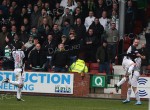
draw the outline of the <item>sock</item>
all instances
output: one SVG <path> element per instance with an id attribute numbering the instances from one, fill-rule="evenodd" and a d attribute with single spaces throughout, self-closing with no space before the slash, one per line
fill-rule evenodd
<path id="1" fill-rule="evenodd" d="M 137 101 L 140 101 L 140 98 L 138 90 L 135 92 L 135 97 Z"/>
<path id="2" fill-rule="evenodd" d="M 127 93 L 127 100 L 130 101 L 130 97 L 132 92 L 131 88 L 128 88 Z"/>
<path id="3" fill-rule="evenodd" d="M 131 65 L 128 70 L 128 74 L 131 74 L 134 68 L 134 65 Z"/>
<path id="4" fill-rule="evenodd" d="M 123 77 L 117 84 L 118 87 L 122 85 L 126 80 L 126 77 Z"/>
<path id="5" fill-rule="evenodd" d="M 10 79 L 9 83 L 13 85 L 18 85 L 20 83 L 17 81 L 11 81 Z"/>
<path id="6" fill-rule="evenodd" d="M 21 88 L 17 88 L 17 99 L 21 99 Z"/>

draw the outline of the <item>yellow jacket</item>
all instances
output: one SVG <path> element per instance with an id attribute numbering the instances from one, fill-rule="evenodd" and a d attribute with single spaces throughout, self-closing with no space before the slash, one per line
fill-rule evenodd
<path id="1" fill-rule="evenodd" d="M 73 72 L 82 73 L 87 73 L 88 72 L 88 68 L 85 64 L 84 60 L 78 59 L 77 61 L 72 64 L 69 68 L 69 72 Z"/>

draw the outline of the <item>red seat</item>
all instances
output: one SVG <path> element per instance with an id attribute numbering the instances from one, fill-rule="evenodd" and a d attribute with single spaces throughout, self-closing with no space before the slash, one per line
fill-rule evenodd
<path id="1" fill-rule="evenodd" d="M 90 67 L 90 63 L 85 63 L 85 64 L 89 69 Z"/>
<path id="2" fill-rule="evenodd" d="M 100 72 L 97 70 L 90 70 L 89 73 L 94 74 L 98 74 Z"/>
<path id="3" fill-rule="evenodd" d="M 89 73 L 94 74 L 98 74 L 99 72 L 99 64 L 97 63 L 90 63 L 89 68 Z"/>
<path id="4" fill-rule="evenodd" d="M 149 65 L 145 68 L 148 70 L 150 70 L 150 65 Z"/>
<path id="5" fill-rule="evenodd" d="M 99 64 L 97 63 L 90 63 L 90 69 L 94 70 L 92 69 L 97 70 L 99 69 Z"/>

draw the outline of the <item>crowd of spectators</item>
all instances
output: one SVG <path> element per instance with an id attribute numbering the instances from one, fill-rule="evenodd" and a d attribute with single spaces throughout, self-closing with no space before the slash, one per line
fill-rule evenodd
<path id="1" fill-rule="evenodd" d="M 25 60 L 29 68 L 36 67 L 48 69 L 49 65 L 53 69 L 55 66 L 55 71 L 60 71 L 60 66 L 62 71 L 66 71 L 67 67 L 76 60 L 80 53 L 84 53 L 84 60 L 87 62 L 97 62 L 96 55 L 97 48 L 101 45 L 104 40 L 108 40 L 107 41 L 114 59 L 118 48 L 117 47 L 119 39 L 118 29 L 119 17 L 119 4 L 118 0 L 2 0 L 0 4 L 0 52 L 1 56 L 4 56 L 6 47 L 7 45 L 11 49 L 22 49 L 25 53 L 26 57 Z M 136 17 L 135 7 L 133 7 L 133 2 L 129 0 L 126 3 L 126 21 L 125 26 L 127 34 L 133 32 L 134 25 L 134 21 Z M 115 62 L 112 58 L 111 63 Z"/>

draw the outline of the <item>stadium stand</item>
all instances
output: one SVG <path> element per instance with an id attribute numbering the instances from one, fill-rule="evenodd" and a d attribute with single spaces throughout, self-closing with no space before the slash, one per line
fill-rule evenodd
<path id="1" fill-rule="evenodd" d="M 79 55 L 81 51 L 88 54 L 89 57 L 94 57 L 95 57 L 95 53 L 97 49 L 101 44 L 103 40 L 106 40 L 106 30 L 110 29 L 112 23 L 118 23 L 119 17 L 119 3 L 113 1 L 109 5 L 106 0 L 92 0 L 94 1 L 88 0 L 69 0 L 69 2 L 66 0 L 34 0 L 34 2 L 30 0 L 26 0 L 23 2 L 19 0 L 2 0 L 0 3 L 0 47 L 2 51 L 2 55 L 4 56 L 4 52 L 6 45 L 9 45 L 11 49 L 18 46 L 20 41 L 24 45 L 21 47 L 24 51 L 26 55 L 26 62 L 28 61 L 28 57 L 32 50 L 34 50 L 34 44 L 40 43 L 42 49 L 46 56 L 52 57 L 57 49 L 57 45 L 63 42 L 65 45 L 65 49 L 70 56 Z M 135 6 L 136 1 L 130 2 L 126 2 L 126 7 L 125 14 L 130 15 L 129 11 L 133 12 L 129 18 L 135 17 L 132 19 L 126 19 L 133 22 L 133 29 L 134 30 L 127 34 L 125 29 L 125 35 L 123 39 L 123 45 L 120 38 L 117 43 L 124 46 L 121 48 L 116 47 L 116 52 L 120 54 L 121 53 L 126 51 L 133 40 L 129 37 L 130 33 L 136 34 L 137 36 L 143 32 L 144 28 L 149 28 L 148 25 L 150 14 L 150 4 L 145 5 L 145 9 L 143 18 L 144 18 L 146 23 L 143 22 L 142 19 L 139 19 L 139 12 L 138 14 L 139 8 Z M 92 23 L 93 31 L 97 33 L 91 35 L 84 30 L 85 28 L 84 23 L 86 17 L 91 16 L 87 14 L 91 11 L 95 14 L 91 15 L 99 19 L 98 23 Z M 90 73 L 96 74 L 100 73 L 98 71 L 99 66 L 95 59 L 95 58 L 91 61 L 85 63 L 89 66 Z M 106 12 L 106 18 L 104 17 L 102 22 L 106 25 L 104 32 L 99 32 L 98 31 L 103 11 Z M 43 43 L 46 42 L 48 34 L 52 34 L 52 39 L 53 43 L 48 41 L 45 46 Z M 76 38 L 75 40 L 69 39 L 68 35 L 73 32 Z M 62 34 L 66 34 L 66 41 L 63 41 L 61 38 Z M 13 41 L 13 39 L 16 35 L 20 36 L 18 40 Z M 53 65 L 49 64 L 48 71 L 52 71 L 51 66 Z M 38 41 L 32 40 L 28 41 L 31 37 L 34 39 L 38 39 Z M 111 73 L 113 73 L 113 67 L 111 64 Z M 30 48 L 25 47 L 26 42 Z M 0 64 L 2 66 L 3 61 L 1 61 Z M 129 10 L 131 6 L 133 10 Z M 1 27 L 6 26 L 6 29 Z M 79 17 L 81 20 L 77 21 Z M 86 22 L 92 22 L 87 20 Z M 84 53 L 84 58 L 86 55 Z M 117 25 L 117 29 L 119 28 Z M 82 28 L 83 30 L 79 30 Z M 100 35 L 96 34 L 100 33 Z M 88 51 L 90 48 L 90 52 Z M 65 11 L 68 10 L 68 12 Z M 119 62 L 121 61 L 116 61 Z"/>

